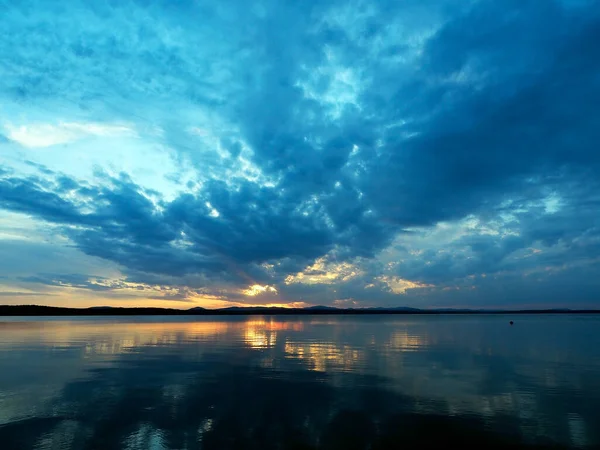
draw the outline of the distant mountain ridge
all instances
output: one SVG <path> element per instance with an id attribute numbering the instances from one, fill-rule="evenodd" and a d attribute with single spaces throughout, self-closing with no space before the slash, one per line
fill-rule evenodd
<path id="1" fill-rule="evenodd" d="M 600 310 L 572 310 L 567 308 L 553 309 L 502 310 L 498 309 L 491 310 L 475 309 L 454 309 L 450 308 L 434 309 L 420 309 L 408 307 L 341 308 L 320 305 L 303 308 L 293 308 L 258 306 L 241 307 L 237 306 L 217 309 L 208 309 L 201 307 L 195 307 L 185 310 L 169 308 L 142 307 L 136 308 L 101 306 L 85 308 L 69 308 L 34 305 L 0 305 L 0 316 L 99 316 L 144 315 L 290 315 L 326 315 L 330 314 L 349 315 L 404 314 L 419 314 L 423 315 L 432 314 L 547 314 L 588 313 L 593 314 L 600 313 Z"/>

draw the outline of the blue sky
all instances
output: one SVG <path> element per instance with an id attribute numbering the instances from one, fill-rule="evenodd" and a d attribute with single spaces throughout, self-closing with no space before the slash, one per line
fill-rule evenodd
<path id="1" fill-rule="evenodd" d="M 600 5 L 595 0 L 442 0 L 286 2 L 278 1 L 18 1 L 1 2 L 0 48 L 0 303 L 16 304 L 211 307 L 245 304 L 447 307 L 600 307 Z"/>

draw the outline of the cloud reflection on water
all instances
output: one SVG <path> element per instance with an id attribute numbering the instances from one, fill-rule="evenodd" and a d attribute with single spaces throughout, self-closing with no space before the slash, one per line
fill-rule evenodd
<path id="1" fill-rule="evenodd" d="M 599 442 L 594 426 L 600 401 L 600 364 L 592 342 L 580 342 L 597 323 L 593 320 L 530 318 L 519 320 L 520 328 L 508 330 L 503 318 L 472 317 L 434 318 L 286 318 L 254 317 L 206 319 L 158 318 L 106 320 L 84 319 L 0 323 L 0 363 L 15 370 L 0 375 L 0 437 L 26 448 L 190 448 L 242 448 L 375 448 L 404 435 L 408 442 L 420 442 L 433 437 L 424 432 L 425 425 L 438 427 L 462 443 L 464 426 L 474 431 L 472 437 L 482 444 L 493 429 L 530 443 L 543 439 L 574 445 Z M 351 439 L 339 430 L 352 429 Z M 558 325 L 566 329 L 545 333 Z M 22 440 L 33 435 L 29 443 Z"/>

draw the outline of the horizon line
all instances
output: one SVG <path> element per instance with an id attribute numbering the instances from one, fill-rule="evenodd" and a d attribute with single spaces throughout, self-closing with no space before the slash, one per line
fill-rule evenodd
<path id="1" fill-rule="evenodd" d="M 282 314 L 298 313 L 307 315 L 336 314 L 488 314 L 498 314 L 573 313 L 600 313 L 600 309 L 543 308 L 525 309 L 482 309 L 460 308 L 418 308 L 402 306 L 396 307 L 368 307 L 342 308 L 331 306 L 319 305 L 307 307 L 265 306 L 234 306 L 210 309 L 198 306 L 185 309 L 158 307 L 96 306 L 84 307 L 53 306 L 29 304 L 20 305 L 0 305 L 0 316 L 41 315 L 45 312 L 52 312 L 56 315 L 72 315 L 79 312 L 89 315 L 120 315 L 130 313 L 138 313 L 142 315 L 157 315 L 161 312 L 178 315 L 208 315 L 268 313 L 270 310 Z M 110 311 L 117 314 L 110 314 Z"/>

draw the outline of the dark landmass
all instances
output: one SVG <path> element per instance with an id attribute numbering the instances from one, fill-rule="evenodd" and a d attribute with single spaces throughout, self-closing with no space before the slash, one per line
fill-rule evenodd
<path id="1" fill-rule="evenodd" d="M 461 309 L 419 309 L 406 307 L 390 308 L 379 307 L 373 308 L 352 308 L 346 309 L 323 306 L 316 306 L 305 308 L 262 307 L 232 307 L 217 309 L 207 309 L 200 307 L 185 309 L 143 307 L 133 308 L 104 306 L 85 308 L 71 308 L 34 305 L 0 305 L 0 316 L 116 316 L 139 315 L 274 315 L 366 315 L 389 314 L 418 315 L 463 314 L 599 314 L 600 310 L 546 309 L 510 310 L 483 310 Z"/>

